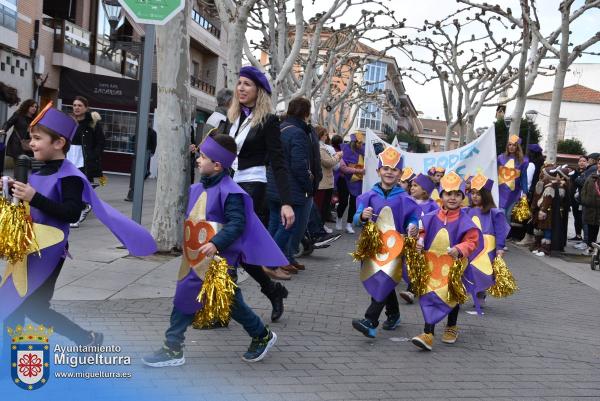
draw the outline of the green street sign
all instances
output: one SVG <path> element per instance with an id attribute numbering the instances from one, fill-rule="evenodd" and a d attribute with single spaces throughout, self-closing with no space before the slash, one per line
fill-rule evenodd
<path id="1" fill-rule="evenodd" d="M 140 24 L 145 24 L 162 25 L 166 23 L 179 12 L 183 10 L 186 0 L 118 0 L 121 5 L 134 20 L 136 22 Z"/>

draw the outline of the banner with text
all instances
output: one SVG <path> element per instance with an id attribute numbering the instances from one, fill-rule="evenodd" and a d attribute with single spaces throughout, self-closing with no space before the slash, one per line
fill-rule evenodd
<path id="1" fill-rule="evenodd" d="M 454 171 L 463 177 L 467 175 L 473 175 L 479 172 L 494 180 L 495 184 L 492 193 L 496 204 L 498 204 L 498 187 L 496 147 L 494 126 L 492 126 L 483 134 L 474 141 L 462 147 L 449 151 L 425 153 L 412 153 L 403 151 L 396 147 L 402 154 L 404 167 L 410 167 L 417 173 L 424 173 L 433 166 L 444 167 L 448 171 Z M 365 158 L 365 173 L 363 183 L 363 192 L 367 191 L 379 180 L 377 172 L 377 154 L 390 144 L 379 138 L 372 130 L 366 129 Z"/>

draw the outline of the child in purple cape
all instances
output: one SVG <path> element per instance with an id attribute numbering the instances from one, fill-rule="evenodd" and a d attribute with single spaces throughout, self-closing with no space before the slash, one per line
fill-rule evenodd
<path id="1" fill-rule="evenodd" d="M 166 331 L 164 346 L 151 355 L 143 357 L 142 363 L 154 367 L 178 366 L 185 363 L 183 348 L 186 330 L 192 323 L 196 314 L 203 306 L 197 299 L 203 284 L 203 280 L 211 260 L 217 254 L 226 259 L 229 266 L 236 267 L 241 263 L 246 263 L 274 267 L 285 265 L 287 260 L 254 212 L 251 198 L 229 175 L 229 169 L 236 158 L 236 144 L 234 139 L 227 135 L 218 134 L 214 136 L 208 136 L 200 146 L 200 156 L 197 160 L 201 176 L 200 183 L 191 185 L 184 229 L 184 249 L 169 327 Z M 261 361 L 277 340 L 277 335 L 271 331 L 245 302 L 238 286 L 235 291 L 231 314 L 232 319 L 241 324 L 252 340 L 247 352 L 241 358 L 247 362 Z M 229 273 L 235 281 L 238 276 L 233 268 Z"/>
<path id="2" fill-rule="evenodd" d="M 12 189 L 14 197 L 29 204 L 33 227 L 40 250 L 40 254 L 31 251 L 23 260 L 14 263 L 8 262 L 0 284 L 0 321 L 4 320 L 4 325 L 10 327 L 24 324 L 25 317 L 48 327 L 53 327 L 54 331 L 68 338 L 78 345 L 89 346 L 102 345 L 103 333 L 85 330 L 65 316 L 52 309 L 50 303 L 54 293 L 56 283 L 68 252 L 69 223 L 76 222 L 86 204 L 91 204 L 96 216 L 129 250 L 133 255 L 142 256 L 156 252 L 156 244 L 146 229 L 132 221 L 98 198 L 84 174 L 65 158 L 78 124 L 73 118 L 51 107 L 50 102 L 31 123 L 31 146 L 35 159 L 44 163 L 40 170 L 29 175 L 27 183 L 9 180 L 8 184 Z"/>
<path id="3" fill-rule="evenodd" d="M 419 242 L 417 246 L 425 251 L 425 258 L 430 269 L 430 276 L 427 285 L 427 292 L 420 297 L 419 301 L 425 322 L 424 332 L 412 339 L 412 343 L 424 350 L 431 351 L 433 345 L 435 324 L 448 315 L 448 322 L 442 338 L 442 342 L 452 344 L 457 341 L 458 333 L 457 321 L 459 309 L 459 304 L 449 300 L 449 283 L 450 271 L 456 259 L 462 259 L 463 263 L 470 263 L 472 255 L 477 255 L 482 243 L 482 235 L 480 230 L 471 220 L 465 211 L 461 209 L 461 204 L 465 197 L 465 182 L 454 172 L 449 172 L 440 181 L 442 207 L 439 211 L 434 211 L 422 217 L 423 228 L 420 234 Z M 472 270 L 468 264 L 462 276 L 464 284 L 466 277 L 472 278 Z"/>
<path id="4" fill-rule="evenodd" d="M 401 154 L 390 146 L 379 154 L 378 173 L 380 177 L 380 182 L 374 185 L 372 189 L 359 196 L 357 200 L 357 209 L 354 219 L 355 225 L 362 225 L 371 219 L 375 221 L 382 234 L 384 244 L 387 249 L 385 253 L 386 260 L 381 259 L 379 254 L 373 259 L 364 260 L 361 269 L 361 280 L 365 288 L 371 297 L 371 303 L 366 312 L 364 319 L 356 319 L 352 321 L 353 328 L 370 338 L 375 338 L 380 315 L 385 306 L 387 318 L 381 327 L 385 330 L 393 330 L 400 325 L 400 311 L 395 288 L 402 278 L 408 279 L 403 271 L 403 259 L 400 253 L 401 247 L 398 233 L 415 237 L 418 233 L 418 219 L 421 211 L 415 203 L 397 183 L 401 169 Z"/>

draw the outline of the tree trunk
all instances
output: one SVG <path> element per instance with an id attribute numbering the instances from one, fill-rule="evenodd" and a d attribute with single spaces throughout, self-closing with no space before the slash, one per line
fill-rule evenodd
<path id="1" fill-rule="evenodd" d="M 242 62 L 242 58 L 249 14 L 258 0 L 248 0 L 235 10 L 231 10 L 231 12 L 235 12 L 236 18 L 228 24 L 233 27 L 229 33 L 228 40 L 227 64 L 226 71 L 227 71 L 226 82 L 228 88 L 235 88 Z"/>
<path id="2" fill-rule="evenodd" d="M 157 39 L 157 80 L 158 94 L 156 115 L 158 136 L 157 140 L 158 174 L 155 207 L 152 228 L 152 235 L 156 240 L 159 251 L 168 251 L 181 248 L 184 216 L 187 194 L 186 190 L 190 183 L 190 157 L 189 153 L 190 135 L 190 67 L 188 24 L 190 17 L 190 5 L 187 1 L 184 12 L 178 14 L 165 25 L 156 27 Z"/>
<path id="3" fill-rule="evenodd" d="M 546 146 L 546 161 L 550 163 L 556 163 L 557 147 L 557 143 L 562 95 L 564 88 L 564 83 L 567 70 L 567 66 L 561 62 L 558 67 L 556 72 L 550 110 L 549 117 L 548 134 Z"/>

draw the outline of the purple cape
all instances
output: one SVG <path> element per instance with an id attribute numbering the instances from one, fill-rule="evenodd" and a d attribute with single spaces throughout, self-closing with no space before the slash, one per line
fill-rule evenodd
<path id="1" fill-rule="evenodd" d="M 229 247 L 218 254 L 225 258 L 230 266 L 237 266 L 241 263 L 271 267 L 275 267 L 287 265 L 288 261 L 258 218 L 253 209 L 252 198 L 229 177 L 225 175 L 218 184 L 206 189 L 201 183 L 192 185 L 189 192 L 189 201 L 186 216 L 187 221 L 192 210 L 203 193 L 206 192 L 206 206 L 205 221 L 220 224 L 225 224 L 224 207 L 228 194 L 239 194 L 243 195 L 246 220 L 243 234 Z M 194 269 L 190 268 L 186 275 L 178 281 L 174 298 L 174 305 L 182 313 L 191 315 L 203 307 L 197 300 L 203 282 Z"/>
<path id="2" fill-rule="evenodd" d="M 470 230 L 474 228 L 478 230 L 479 236 L 477 249 L 467 258 L 469 263 L 463 275 L 462 281 L 465 285 L 467 292 L 473 295 L 474 302 L 477 302 L 475 294 L 481 290 L 478 285 L 481 276 L 471 264 L 472 259 L 481 252 L 483 241 L 483 237 L 481 232 L 471 220 L 465 211 L 461 210 L 458 219 L 446 224 L 437 216 L 438 211 L 432 212 L 422 217 L 423 227 L 425 231 L 425 237 L 424 250 L 430 250 L 432 244 L 442 229 L 448 230 L 448 244 L 443 243 L 443 248 L 453 247 L 461 242 L 465 234 Z M 447 303 L 433 289 L 419 298 L 419 301 L 425 322 L 429 324 L 435 324 L 441 320 L 452 310 L 454 306 Z M 443 255 L 444 250 L 440 250 L 443 252 L 439 256 Z"/>
<path id="3" fill-rule="evenodd" d="M 523 161 L 520 165 L 513 156 L 507 156 L 503 153 L 497 157 L 497 164 L 499 168 L 505 166 L 510 160 L 514 160 L 514 169 L 519 170 L 520 176 L 514 179 L 514 190 L 512 190 L 507 183 L 500 183 L 500 173 L 499 176 L 499 207 L 507 211 L 519 200 L 522 190 L 521 179 L 526 176 L 529 162 L 527 157 L 524 157 Z"/>
<path id="4" fill-rule="evenodd" d="M 361 155 L 364 159 L 365 148 L 363 143 L 357 152 L 352 151 L 350 144 L 344 144 L 341 146 L 342 154 L 342 160 L 349 166 L 358 163 Z M 358 181 L 352 181 L 352 174 L 344 174 L 350 194 L 356 197 L 362 193 L 362 180 Z"/>
<path id="5" fill-rule="evenodd" d="M 417 205 L 421 208 L 422 214 L 423 215 L 427 214 L 431 212 L 436 211 L 440 208 L 439 207 L 438 203 L 434 200 L 430 198 L 429 199 L 425 201 L 422 203 L 417 203 Z"/>
<path id="6" fill-rule="evenodd" d="M 98 197 L 85 176 L 69 161 L 65 159 L 60 168 L 55 174 L 44 176 L 33 174 L 29 175 L 29 182 L 36 191 L 54 201 L 60 201 L 60 180 L 65 177 L 74 176 L 80 177 L 84 185 L 82 196 L 83 201 L 91 205 L 95 215 L 128 249 L 132 255 L 139 256 L 149 255 L 156 252 L 156 243 L 148 231 L 143 227 L 134 222 L 103 201 Z M 17 292 L 11 275 L 0 289 L 0 321 L 4 319 L 9 315 L 30 295 L 45 282 L 65 255 L 69 232 L 69 224 L 43 213 L 38 209 L 31 207 L 31 216 L 34 223 L 59 228 L 64 234 L 63 240 L 56 244 L 41 250 L 41 257 L 34 253 L 27 256 L 27 292 L 22 298 Z"/>
<path id="7" fill-rule="evenodd" d="M 405 227 L 411 218 L 417 220 L 421 214 L 420 208 L 403 190 L 391 194 L 386 198 L 373 189 L 357 197 L 357 203 L 359 210 L 363 209 L 369 206 L 373 208 L 373 213 L 379 215 L 381 210 L 386 206 L 391 208 L 395 229 L 399 233 L 405 235 L 406 231 Z M 371 275 L 365 273 L 375 266 L 371 261 L 363 263 L 361 270 L 361 279 L 366 290 L 377 302 L 382 302 L 396 286 L 399 282 L 400 275 L 408 283 L 408 277 L 404 264 L 399 256 L 397 268 L 385 269 L 385 266 L 377 266 L 378 271 Z"/>

